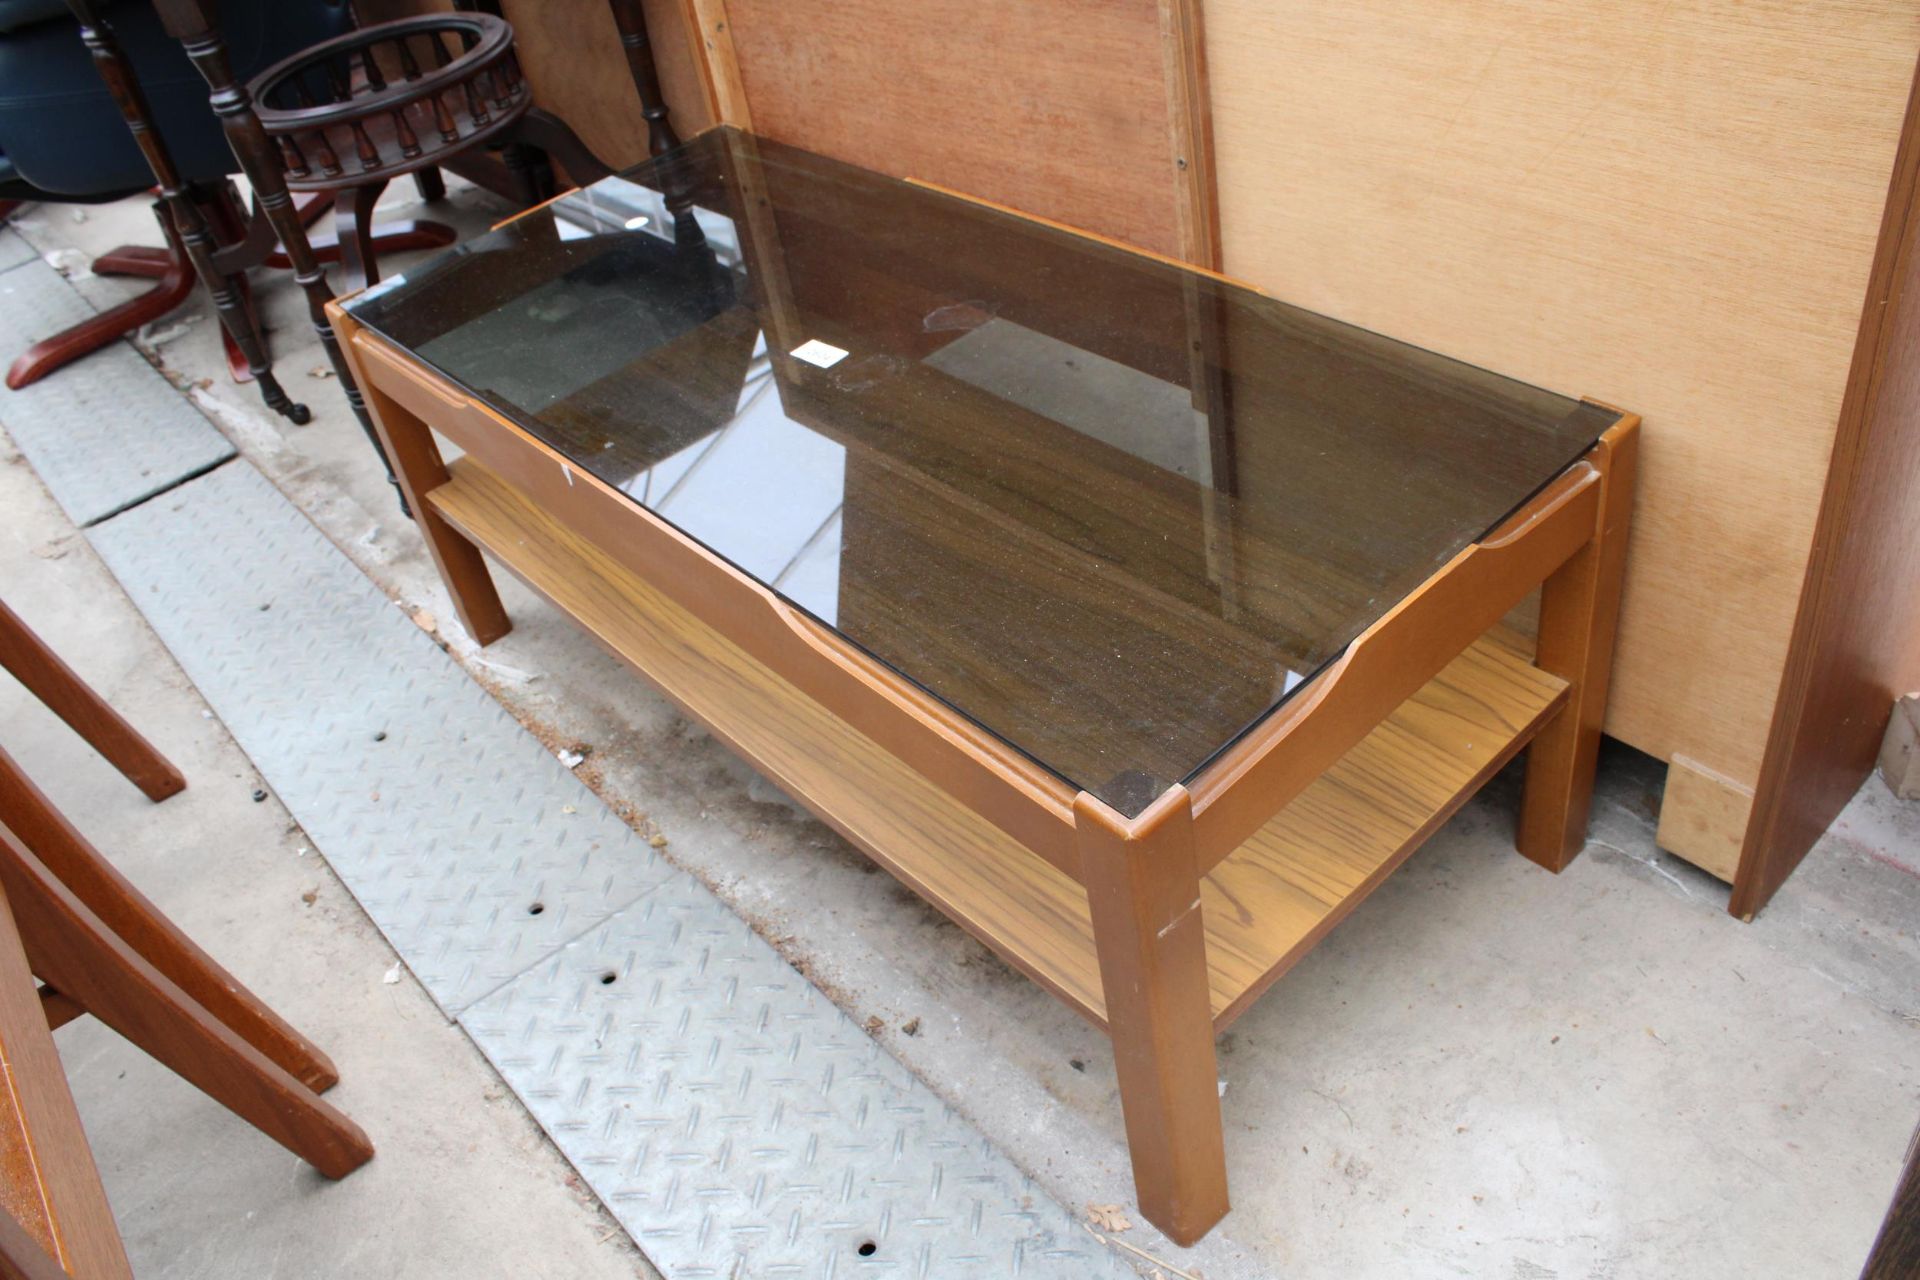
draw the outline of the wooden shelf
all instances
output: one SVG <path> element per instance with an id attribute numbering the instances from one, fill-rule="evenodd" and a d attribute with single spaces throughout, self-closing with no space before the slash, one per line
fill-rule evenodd
<path id="1" fill-rule="evenodd" d="M 905 766 L 591 543 L 563 527 L 512 487 L 468 458 L 426 500 L 452 524 L 640 671 L 680 707 L 842 834 L 1014 965 L 1103 1026 L 1104 1007 L 1085 893 L 1079 884 Z M 1212 872 L 1202 891 L 1215 1027 L 1221 1030 L 1374 888 L 1540 728 L 1565 700 L 1565 682 L 1534 668 L 1513 641 L 1492 633 L 1469 648 Z"/>

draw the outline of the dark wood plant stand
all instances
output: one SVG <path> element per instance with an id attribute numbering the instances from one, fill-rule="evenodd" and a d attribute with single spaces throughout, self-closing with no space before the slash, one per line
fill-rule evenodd
<path id="1" fill-rule="evenodd" d="M 68 0 L 91 56 L 155 177 L 159 198 L 154 206 L 166 247 L 122 246 L 94 260 L 94 273 L 156 279 L 155 288 L 80 324 L 37 342 L 11 364 L 5 382 L 17 390 L 161 317 L 185 301 L 197 276 L 207 287 L 220 317 L 229 368 L 238 381 L 256 381 L 268 406 L 298 424 L 310 420 L 310 411 L 287 395 L 274 376 L 245 273 L 254 266 L 286 266 L 288 260 L 259 211 L 250 219 L 241 212 L 229 183 L 185 183 L 153 123 L 146 99 L 96 0 Z M 446 243 L 452 232 L 410 222 L 393 228 L 381 245 L 393 249 L 431 247 Z M 302 210 L 303 226 L 326 211 L 326 201 Z M 322 260 L 338 255 L 330 246 Z"/>
<path id="2" fill-rule="evenodd" d="M 438 176 L 436 167 L 512 128 L 530 105 L 531 95 L 514 58 L 511 27 L 501 19 L 478 13 L 410 17 L 353 31 L 300 52 L 262 71 L 247 88 L 264 129 L 277 145 L 290 189 L 333 194 L 346 289 L 356 290 L 379 279 L 371 227 L 374 206 L 391 179 L 406 174 Z"/>
<path id="3" fill-rule="evenodd" d="M 237 81 L 216 21 L 214 0 L 153 0 L 165 28 L 184 48 L 209 85 L 212 103 L 263 213 L 280 241 L 307 296 L 310 318 L 358 421 L 387 470 L 403 510 L 411 512 L 325 310 L 334 297 L 308 237 L 295 212 L 280 153 L 261 122 L 246 87 Z M 649 126 L 651 151 L 656 154 L 672 145 L 674 138 L 652 66 L 643 15 L 638 0 L 609 0 Z M 578 153 L 554 152 L 579 182 L 593 180 L 610 172 L 559 120 L 531 108 L 523 113 L 515 138 L 539 142 L 553 149 L 571 145 Z"/>

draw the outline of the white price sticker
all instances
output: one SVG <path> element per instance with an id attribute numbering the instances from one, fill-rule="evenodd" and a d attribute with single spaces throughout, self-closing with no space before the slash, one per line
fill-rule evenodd
<path id="1" fill-rule="evenodd" d="M 792 350 L 791 356 L 822 368 L 830 368 L 848 355 L 848 351 L 816 339 L 810 339 Z"/>

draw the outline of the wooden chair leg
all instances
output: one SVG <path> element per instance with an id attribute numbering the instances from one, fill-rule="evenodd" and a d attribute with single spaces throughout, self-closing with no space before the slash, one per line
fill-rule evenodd
<path id="1" fill-rule="evenodd" d="M 280 152 L 263 128 L 244 85 L 237 80 L 215 16 L 216 0 L 152 0 L 167 34 L 181 42 L 190 60 L 208 84 L 211 103 L 260 208 L 269 221 L 307 298 L 309 318 L 335 372 L 341 391 L 386 468 L 398 494 L 399 487 L 377 437 L 349 367 L 345 364 L 325 310 L 334 296 L 319 265 L 286 183 Z"/>
<path id="2" fill-rule="evenodd" d="M 153 118 L 142 89 L 105 16 L 103 0 L 67 0 L 81 26 L 81 38 L 142 153 L 160 189 L 165 210 L 160 217 L 170 240 L 182 246 L 214 303 L 223 327 L 245 354 L 250 371 L 268 407 L 299 425 L 310 420 L 310 410 L 291 400 L 274 376 L 260 335 L 232 276 L 222 273 L 213 261 L 217 246 L 211 227 L 192 190 L 183 182 Z"/>
<path id="3" fill-rule="evenodd" d="M 153 801 L 161 801 L 185 788 L 185 778 L 147 740 L 71 670 L 4 602 L 0 602 L 0 664 Z"/>
<path id="4" fill-rule="evenodd" d="M 339 1073 L 326 1055 L 209 956 L 129 882 L 68 821 L 4 750 L 0 750 L 0 819 L 75 897 L 151 966 L 257 1050 L 316 1093 L 336 1084 Z"/>
<path id="5" fill-rule="evenodd" d="M 429 166 L 414 172 L 413 180 L 417 193 L 422 201 L 430 203 L 446 199 L 447 192 L 444 178 L 437 166 Z"/>
<path id="6" fill-rule="evenodd" d="M 1105 804 L 1082 792 L 1075 805 L 1077 840 L 1087 892 L 1139 1206 L 1144 1216 L 1178 1244 L 1190 1245 L 1212 1228 L 1229 1209 L 1199 882 L 1192 838 L 1190 798 L 1177 788 L 1136 819 L 1126 820 Z"/>
<path id="7" fill-rule="evenodd" d="M 44 1280 L 71 1275 L 91 1280 L 127 1280 L 132 1274 L 48 1025 L 43 1019 L 27 957 L 8 899 L 0 892 L 0 1153 L 0 1277 Z"/>
<path id="8" fill-rule="evenodd" d="M 343 291 L 350 294 L 378 281 L 380 277 L 373 234 L 374 209 L 387 184 L 385 179 L 363 184 L 335 198 L 335 233 L 340 252 Z"/>
<path id="9" fill-rule="evenodd" d="M 1638 418 L 1628 417 L 1611 427 L 1588 458 L 1601 473 L 1601 499 L 1594 538 L 1546 582 L 1542 596 L 1536 664 L 1570 682 L 1568 703 L 1534 739 L 1528 750 L 1525 786 L 1516 842 L 1522 855 L 1554 872 L 1562 870 L 1584 847 L 1590 816 L 1593 782 L 1611 671 L 1637 465 Z"/>
<path id="10" fill-rule="evenodd" d="M 85 906 L 6 826 L 0 826 L 0 886 L 9 898 L 33 972 L 183 1078 L 332 1179 L 342 1178 L 372 1157 L 374 1147 L 356 1124 L 240 1037 L 141 956 Z"/>
<path id="11" fill-rule="evenodd" d="M 669 122 L 669 111 L 660 88 L 655 60 L 641 0 L 610 0 L 610 6 L 649 132 L 649 155 L 658 156 L 677 145 L 679 140 Z"/>
<path id="12" fill-rule="evenodd" d="M 190 296 L 194 282 L 192 271 L 184 256 L 177 256 L 156 277 L 159 283 L 142 294 L 33 344 L 12 362 L 4 381 L 9 389 L 19 390 L 153 322 L 173 311 Z"/>

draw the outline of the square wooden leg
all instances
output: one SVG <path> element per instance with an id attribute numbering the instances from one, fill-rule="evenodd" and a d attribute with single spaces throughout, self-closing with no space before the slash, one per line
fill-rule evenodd
<path id="1" fill-rule="evenodd" d="M 5 669 L 156 803 L 184 789 L 185 778 L 159 751 L 93 690 L 4 603 L 0 601 L 0 666 Z"/>
<path id="2" fill-rule="evenodd" d="M 1594 776 L 1607 698 L 1636 476 L 1638 419 L 1628 416 L 1609 429 L 1587 459 L 1600 473 L 1601 497 L 1594 539 L 1547 580 L 1542 595 L 1537 665 L 1569 681 L 1569 699 L 1559 714 L 1538 734 L 1528 749 L 1525 787 L 1516 845 L 1524 856 L 1557 873 L 1585 846 Z"/>
<path id="3" fill-rule="evenodd" d="M 358 327 L 350 316 L 336 309 L 333 314 L 342 353 L 351 370 L 398 484 L 464 627 L 483 647 L 508 633 L 511 627 L 480 550 L 442 519 L 424 499 L 426 493 L 447 482 L 449 476 L 428 424 L 379 390 L 368 378 L 352 342 Z"/>
<path id="4" fill-rule="evenodd" d="M 1156 1227 L 1183 1246 L 1200 1239 L 1229 1208 L 1197 863 L 1194 854 L 1190 797 L 1178 787 L 1137 818 L 1130 820 L 1083 792 L 1074 805 L 1082 878 L 1087 888 L 1101 978 L 1140 1210 Z"/>

